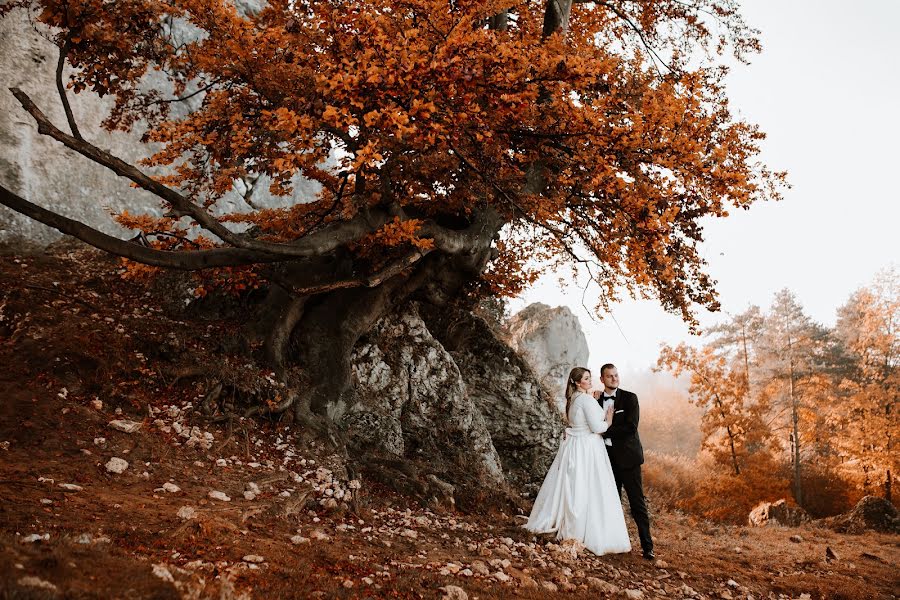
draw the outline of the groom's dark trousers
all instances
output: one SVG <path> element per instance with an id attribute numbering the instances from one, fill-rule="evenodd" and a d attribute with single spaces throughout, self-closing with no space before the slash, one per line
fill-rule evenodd
<path id="1" fill-rule="evenodd" d="M 618 388 L 615 393 L 613 422 L 603 436 L 612 441 L 612 445 L 607 447 L 619 497 L 624 487 L 629 502 L 631 514 L 636 524 L 643 553 L 653 552 L 653 547 L 648 510 L 642 486 L 641 467 L 644 461 L 642 447 L 638 433 L 639 409 L 637 396 L 633 393 Z"/>

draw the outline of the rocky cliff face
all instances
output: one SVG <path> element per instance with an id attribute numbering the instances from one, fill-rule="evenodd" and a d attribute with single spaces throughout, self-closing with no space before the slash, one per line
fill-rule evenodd
<path id="1" fill-rule="evenodd" d="M 126 232 L 116 225 L 109 214 L 136 204 L 140 209 L 152 209 L 154 205 L 149 194 L 130 188 L 129 182 L 67 149 L 60 144 L 38 133 L 36 123 L 19 105 L 7 88 L 18 87 L 27 93 L 54 123 L 62 127 L 66 121 L 55 86 L 57 48 L 31 28 L 23 11 L 15 11 L 0 20 L 0 182 L 30 201 L 124 238 Z M 89 94 L 70 95 L 73 110 L 86 138 L 101 147 L 131 162 L 147 154 L 133 136 L 98 131 L 98 125 L 110 108 L 110 102 Z M 56 231 L 0 206 L 0 244 L 46 244 L 61 237 Z"/>
<path id="2" fill-rule="evenodd" d="M 524 357 L 542 382 L 557 400 L 563 397 L 566 377 L 571 369 L 576 366 L 587 366 L 589 355 L 588 345 L 578 319 L 567 306 L 553 308 L 541 303 L 534 303 L 514 315 L 508 320 L 505 338 L 511 347 Z"/>
<path id="3" fill-rule="evenodd" d="M 432 310 L 422 313 L 429 328 L 454 359 L 473 401 L 483 415 L 493 442 L 500 456 L 507 479 L 518 487 L 533 491 L 541 482 L 555 455 L 563 425 L 560 414 L 555 410 L 553 400 L 530 365 L 494 332 L 484 320 L 464 310 Z"/>
<path id="4" fill-rule="evenodd" d="M 437 474 L 452 470 L 454 461 L 468 462 L 473 469 L 495 483 L 501 483 L 504 479 L 499 457 L 485 422 L 452 356 L 431 334 L 422 320 L 415 305 L 411 305 L 402 313 L 382 319 L 368 336 L 358 344 L 353 356 L 354 402 L 343 419 L 359 450 L 381 452 L 400 458 L 429 458 Z"/>
<path id="5" fill-rule="evenodd" d="M 20 106 L 7 88 L 18 87 L 28 94 L 42 110 L 58 127 L 67 130 L 65 117 L 55 84 L 55 71 L 58 54 L 57 47 L 34 30 L 23 11 L 17 10 L 0 19 L 0 181 L 14 192 L 34 203 L 119 237 L 126 238 L 133 235 L 115 223 L 112 216 L 127 208 L 129 212 L 161 215 L 160 205 L 151 194 L 132 188 L 130 182 L 38 133 L 36 123 Z M 156 147 L 139 142 L 143 127 L 139 123 L 133 133 L 110 133 L 100 129 L 100 123 L 107 115 L 113 102 L 86 92 L 68 95 L 80 130 L 88 141 L 133 164 L 155 152 Z M 0 243 L 16 247 L 44 246 L 62 237 L 57 231 L 0 206 Z M 317 184 L 297 177 L 295 191 L 291 197 L 277 198 L 268 194 L 268 182 L 262 178 L 253 185 L 253 202 L 258 206 L 281 206 L 313 199 L 318 190 Z M 240 195 L 248 190 L 243 182 L 237 182 L 236 190 L 218 202 L 214 209 L 218 213 L 250 210 Z M 173 105 L 173 114 L 186 114 L 202 97 L 198 95 L 186 102 Z M 238 7 L 248 12 L 259 9 L 259 2 L 239 2 Z M 147 86 L 164 87 L 162 78 L 148 76 Z M 176 31 L 179 36 L 189 37 L 190 31 Z"/>
<path id="6" fill-rule="evenodd" d="M 563 424 L 533 371 L 513 350 L 495 336 L 485 322 L 465 311 L 432 308 L 410 304 L 397 314 L 381 320 L 367 337 L 358 344 L 353 357 L 355 389 L 344 419 L 355 453 L 427 463 L 427 476 L 454 483 L 461 469 L 491 485 L 509 483 L 520 489 L 528 489 L 540 484 L 554 456 Z"/>

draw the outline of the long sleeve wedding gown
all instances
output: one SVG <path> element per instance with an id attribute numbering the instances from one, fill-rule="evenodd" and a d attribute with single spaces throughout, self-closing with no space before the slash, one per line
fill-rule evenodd
<path id="1" fill-rule="evenodd" d="M 578 539 L 591 551 L 598 555 L 627 552 L 631 549 L 622 508 L 604 441 L 600 434 L 608 428 L 603 410 L 594 398 L 584 392 L 576 392 L 570 407 L 568 417 L 570 425 L 542 485 L 525 528 L 535 533 L 557 532 L 557 539 Z"/>

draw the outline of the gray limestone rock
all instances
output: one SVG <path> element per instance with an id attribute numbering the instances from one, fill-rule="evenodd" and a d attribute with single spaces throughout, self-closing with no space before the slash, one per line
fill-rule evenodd
<path id="1" fill-rule="evenodd" d="M 763 502 L 753 508 L 748 517 L 748 521 L 751 526 L 759 526 L 776 525 L 797 527 L 811 518 L 801 507 L 789 505 L 786 500 L 781 499 L 775 502 Z"/>
<path id="2" fill-rule="evenodd" d="M 565 380 L 570 370 L 577 366 L 587 366 L 589 351 L 586 339 L 578 319 L 568 307 L 562 306 L 554 308 L 542 303 L 533 303 L 511 317 L 506 324 L 505 338 L 511 347 L 524 357 L 542 382 L 558 402 L 564 395 Z"/>
<path id="3" fill-rule="evenodd" d="M 438 463 L 468 457 L 474 467 L 490 479 L 499 482 L 503 480 L 500 461 L 483 418 L 470 395 L 453 358 L 431 334 L 420 317 L 415 305 L 409 305 L 401 311 L 380 320 L 375 327 L 357 346 L 353 355 L 354 398 L 342 420 L 357 445 L 388 453 L 398 458 L 428 458 Z"/>
<path id="4" fill-rule="evenodd" d="M 482 414 L 509 481 L 528 489 L 540 484 L 555 456 L 563 426 L 560 414 L 554 408 L 554 402 L 531 367 L 482 319 L 465 311 L 452 309 L 430 310 L 422 313 L 429 328 L 452 356 L 468 389 L 469 396 Z"/>
<path id="5" fill-rule="evenodd" d="M 112 217 L 126 209 L 131 213 L 161 216 L 163 211 L 155 195 L 133 188 L 131 182 L 39 133 L 34 119 L 23 110 L 8 88 L 20 87 L 59 128 L 68 131 L 66 120 L 55 84 L 55 72 L 58 48 L 32 28 L 23 10 L 15 10 L 0 21 L 0 179 L 4 185 L 30 202 L 124 239 L 134 237 L 134 233 L 119 226 Z M 111 98 L 85 92 L 68 95 L 78 126 L 86 140 L 135 166 L 158 150 L 159 146 L 139 141 L 147 125 L 139 122 L 131 133 L 108 132 L 99 127 L 114 103 Z M 20 248 L 42 247 L 60 239 L 63 234 L 4 207 L 0 207 L 0 244 Z M 258 207 L 276 207 L 314 200 L 320 188 L 319 184 L 296 176 L 294 193 L 287 197 L 273 197 L 268 190 L 268 180 L 263 176 L 253 184 L 252 201 Z M 242 199 L 249 182 L 237 181 L 234 189 L 212 207 L 213 213 L 248 212 L 252 208 Z M 183 116 L 200 105 L 203 95 L 199 94 L 188 101 L 173 104 L 173 116 Z M 168 84 L 159 73 L 150 73 L 143 85 L 157 89 L 168 89 Z M 198 35 L 188 25 L 175 23 L 172 34 L 185 39 Z M 239 2 L 239 8 L 248 13 L 256 12 L 263 4 L 256 0 Z"/>

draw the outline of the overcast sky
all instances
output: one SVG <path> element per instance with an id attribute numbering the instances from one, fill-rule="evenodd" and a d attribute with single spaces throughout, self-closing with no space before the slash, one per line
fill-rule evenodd
<path id="1" fill-rule="evenodd" d="M 792 186 L 782 202 L 760 204 L 724 219 L 708 222 L 703 250 L 726 312 L 739 313 L 752 303 L 767 308 L 776 291 L 790 287 L 815 321 L 833 325 L 836 311 L 854 290 L 871 282 L 877 271 L 900 264 L 900 185 L 897 181 L 900 158 L 900 52 L 896 44 L 900 15 L 900 0 L 862 0 L 852 3 L 829 0 L 743 0 L 743 14 L 750 25 L 762 31 L 763 52 L 748 65 L 736 65 L 729 76 L 728 89 L 734 113 L 759 125 L 768 135 L 761 158 L 774 170 L 787 170 Z M 579 319 L 587 336 L 591 354 L 588 366 L 596 370 L 604 362 L 616 362 L 624 375 L 645 369 L 655 362 L 660 344 L 691 340 L 687 328 L 678 317 L 665 313 L 655 302 L 622 302 L 601 320 L 583 309 L 581 288 L 560 289 L 556 276 L 548 276 L 509 305 L 513 313 L 532 302 L 569 306 Z M 722 316 L 703 313 L 700 321 L 706 325 L 722 320 Z M 596 289 L 589 289 L 585 302 L 590 309 L 595 305 Z"/>

